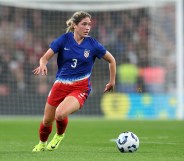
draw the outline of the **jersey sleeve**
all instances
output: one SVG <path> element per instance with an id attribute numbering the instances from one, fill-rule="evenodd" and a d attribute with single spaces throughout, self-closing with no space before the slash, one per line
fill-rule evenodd
<path id="1" fill-rule="evenodd" d="M 61 36 L 55 39 L 49 46 L 54 52 L 54 53 L 58 53 L 61 49 L 62 51 L 62 49 L 64 46 L 65 39 L 65 35 L 61 35 Z"/>
<path id="2" fill-rule="evenodd" d="M 95 45 L 96 53 L 96 57 L 100 59 L 106 54 L 106 50 L 104 46 L 100 43 L 97 41 L 96 41 Z"/>

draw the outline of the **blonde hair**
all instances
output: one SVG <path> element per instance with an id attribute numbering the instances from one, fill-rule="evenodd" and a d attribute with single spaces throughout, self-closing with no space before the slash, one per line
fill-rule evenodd
<path id="1" fill-rule="evenodd" d="M 69 32 L 74 32 L 74 29 L 73 24 L 75 23 L 77 26 L 79 22 L 81 22 L 82 19 L 87 17 L 91 18 L 91 15 L 89 13 L 82 11 L 78 11 L 74 13 L 71 18 L 66 21 L 67 29 L 66 28 L 66 33 Z"/>

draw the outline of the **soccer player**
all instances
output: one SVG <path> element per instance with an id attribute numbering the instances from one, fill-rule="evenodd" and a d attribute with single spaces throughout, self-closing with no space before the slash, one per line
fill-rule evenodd
<path id="1" fill-rule="evenodd" d="M 47 64 L 50 59 L 57 53 L 57 60 L 58 70 L 56 76 L 56 80 L 53 85 L 48 96 L 45 108 L 43 119 L 40 125 L 39 132 L 39 136 L 40 140 L 38 144 L 34 147 L 33 152 L 38 152 L 46 150 L 50 150 L 51 151 L 57 149 L 59 145 L 63 139 L 65 135 L 65 131 L 68 123 L 68 115 L 79 110 L 83 105 L 87 98 L 90 92 L 91 88 L 90 78 L 93 66 L 96 58 L 102 58 L 109 63 L 110 80 L 105 87 L 104 92 L 112 91 L 115 85 L 116 66 L 116 62 L 113 56 L 96 40 L 88 35 L 90 31 L 91 27 L 91 15 L 86 12 L 80 11 L 73 14 L 73 15 L 66 23 L 68 27 L 66 33 L 62 35 L 51 43 L 50 47 L 44 55 L 40 58 L 39 67 L 33 70 L 34 74 L 39 75 L 37 74 L 47 75 Z M 52 130 L 52 125 L 55 120 L 56 122 L 57 132 L 48 145 L 47 142 L 49 136 Z"/>

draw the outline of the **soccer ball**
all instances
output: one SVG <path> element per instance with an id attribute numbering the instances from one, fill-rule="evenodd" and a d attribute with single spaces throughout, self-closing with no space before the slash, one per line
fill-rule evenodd
<path id="1" fill-rule="evenodd" d="M 127 131 L 129 132 L 124 132 L 119 135 L 116 141 L 117 146 L 120 152 L 124 153 L 129 152 L 133 152 L 137 151 L 137 150 L 139 147 L 139 138 L 132 132 Z"/>

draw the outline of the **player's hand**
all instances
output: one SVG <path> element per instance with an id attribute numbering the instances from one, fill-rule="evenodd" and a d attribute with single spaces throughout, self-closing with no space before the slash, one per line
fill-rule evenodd
<path id="1" fill-rule="evenodd" d="M 35 75 L 39 75 L 39 74 L 43 75 L 47 75 L 47 68 L 45 64 L 44 66 L 40 66 L 36 68 L 32 71 Z"/>
<path id="2" fill-rule="evenodd" d="M 115 84 L 109 83 L 108 83 L 105 88 L 104 91 L 104 93 L 113 91 L 114 89 Z"/>

